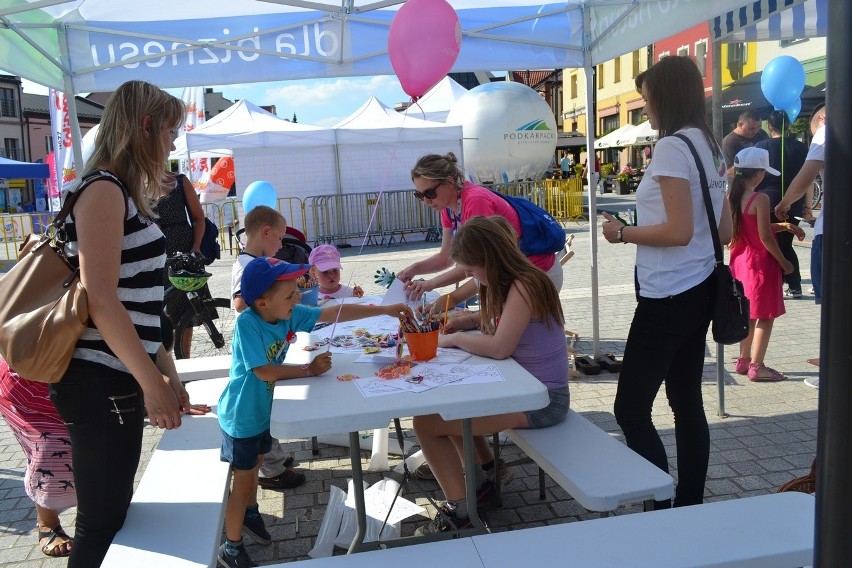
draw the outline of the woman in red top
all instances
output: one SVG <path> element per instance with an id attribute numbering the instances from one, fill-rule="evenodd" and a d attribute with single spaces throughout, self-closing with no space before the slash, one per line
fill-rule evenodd
<path id="1" fill-rule="evenodd" d="M 453 235 L 456 229 L 471 217 L 497 215 L 506 219 L 520 237 L 521 231 L 517 213 L 509 203 L 494 192 L 465 180 L 455 155 L 450 152 L 444 156 L 432 154 L 421 157 L 412 170 L 412 180 L 415 186 L 414 196 L 441 215 L 442 232 L 441 249 L 432 256 L 412 264 L 397 273 L 397 277 L 403 281 L 409 299 L 416 300 L 425 292 L 465 280 L 464 271 L 454 266 L 449 253 Z M 558 290 L 562 288 L 562 266 L 556 260 L 555 253 L 528 256 L 529 260 L 548 275 Z M 430 274 L 447 270 L 427 280 L 413 280 L 419 274 Z"/>

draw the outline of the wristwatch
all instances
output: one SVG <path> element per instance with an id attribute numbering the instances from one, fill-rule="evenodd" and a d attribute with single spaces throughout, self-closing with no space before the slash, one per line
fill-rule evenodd
<path id="1" fill-rule="evenodd" d="M 616 236 L 617 237 L 617 241 L 626 244 L 626 242 L 623 238 L 623 231 L 625 227 L 626 226 L 623 226 L 618 229 Z"/>

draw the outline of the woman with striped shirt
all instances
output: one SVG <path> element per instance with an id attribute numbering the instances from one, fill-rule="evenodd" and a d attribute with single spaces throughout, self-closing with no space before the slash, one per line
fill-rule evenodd
<path id="1" fill-rule="evenodd" d="M 80 268 L 81 281 L 87 292 L 91 321 L 77 343 L 71 363 L 61 382 L 51 385 L 51 400 L 69 428 L 78 505 L 74 544 L 69 559 L 68 568 L 99 567 L 115 534 L 122 527 L 132 495 L 133 482 L 140 456 L 145 409 L 151 425 L 172 430 L 181 425 L 181 407 L 190 403 L 178 380 L 173 361 L 162 345 L 160 323 L 163 299 L 163 267 L 165 259 L 165 238 L 152 219 L 151 199 L 159 184 L 185 111 L 182 101 L 144 81 L 129 81 L 118 88 L 107 102 L 93 152 L 76 191 L 81 192 L 66 226 L 70 260 Z"/>

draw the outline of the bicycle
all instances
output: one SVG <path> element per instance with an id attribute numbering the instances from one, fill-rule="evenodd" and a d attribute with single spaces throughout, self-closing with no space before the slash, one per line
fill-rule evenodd
<path id="1" fill-rule="evenodd" d="M 226 355 L 231 353 L 231 345 L 236 314 L 227 298 L 214 298 L 207 293 L 199 292 L 212 275 L 204 269 L 203 261 L 201 257 L 186 253 L 178 253 L 169 258 L 168 277 L 171 284 L 163 294 L 166 299 L 161 320 L 164 333 L 164 344 L 174 343 L 173 349 L 176 360 L 197 356 Z M 175 314 L 167 314 L 165 306 L 170 304 L 169 299 L 173 294 L 186 294 L 188 307 Z M 183 339 L 187 334 L 191 338 L 188 346 Z M 197 327 L 203 327 L 205 333 L 200 333 Z"/>

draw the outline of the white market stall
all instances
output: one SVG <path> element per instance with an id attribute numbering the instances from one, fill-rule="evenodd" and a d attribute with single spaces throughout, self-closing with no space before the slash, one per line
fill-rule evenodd
<path id="1" fill-rule="evenodd" d="M 358 193 L 368 191 L 408 189 L 412 187 L 410 172 L 419 157 L 431 153 L 444 154 L 452 150 L 461 160 L 462 154 L 462 127 L 424 120 L 396 112 L 372 96 L 360 108 L 334 126 L 337 143 L 338 163 L 342 193 Z"/>
<path id="2" fill-rule="evenodd" d="M 446 76 L 420 98 L 416 103 L 411 105 L 407 110 L 407 115 L 426 120 L 440 122 L 446 122 L 447 117 L 456 102 L 469 91 L 450 77 Z"/>

